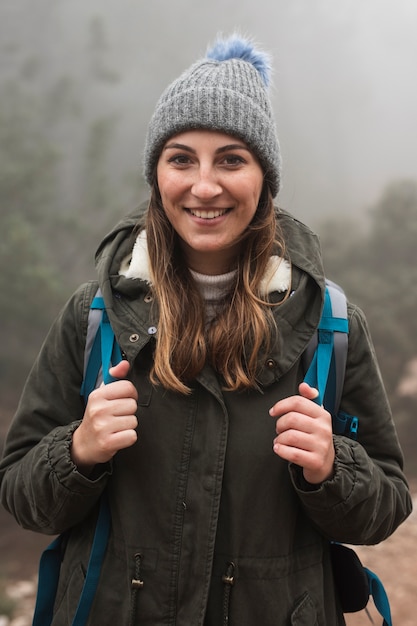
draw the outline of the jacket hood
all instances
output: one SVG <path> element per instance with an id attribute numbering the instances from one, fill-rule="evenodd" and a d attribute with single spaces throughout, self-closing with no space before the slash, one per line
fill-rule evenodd
<path id="1" fill-rule="evenodd" d="M 135 229 L 141 223 L 148 203 L 144 203 L 134 212 L 121 220 L 103 239 L 96 253 L 96 264 L 99 284 L 106 302 L 111 302 L 111 291 L 116 290 L 126 295 L 133 295 L 139 289 L 147 289 L 151 283 L 147 254 L 146 235 L 143 231 L 138 235 Z M 320 247 L 318 238 L 309 228 L 285 211 L 279 210 L 277 213 L 278 221 L 283 231 L 286 244 L 286 255 L 290 261 L 293 271 L 287 261 L 275 256 L 271 258 L 263 284 L 265 294 L 274 291 L 286 291 L 290 284 L 292 272 L 293 289 L 297 287 L 297 274 L 307 274 L 322 291 L 325 282 Z"/>
<path id="2" fill-rule="evenodd" d="M 148 284 L 151 284 L 151 274 L 149 264 L 147 238 L 147 234 L 145 230 L 141 230 L 134 243 L 132 251 L 122 262 L 118 273 L 128 279 L 138 279 L 143 281 Z M 291 284 L 291 266 L 288 261 L 273 254 L 269 260 L 264 277 L 261 283 L 261 294 L 264 295 L 275 291 L 280 292 L 284 292 L 288 290 Z"/>

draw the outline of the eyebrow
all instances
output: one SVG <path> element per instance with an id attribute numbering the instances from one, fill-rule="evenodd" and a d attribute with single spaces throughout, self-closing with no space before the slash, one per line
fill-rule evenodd
<path id="1" fill-rule="evenodd" d="M 223 153 L 232 150 L 241 150 L 250 151 L 248 147 L 242 144 L 230 144 L 223 146 L 219 147 L 215 152 L 217 154 Z M 196 155 L 196 150 L 189 146 L 183 144 L 177 143 L 172 143 L 165 146 L 163 150 L 176 149 L 183 150 L 191 153 Z"/>

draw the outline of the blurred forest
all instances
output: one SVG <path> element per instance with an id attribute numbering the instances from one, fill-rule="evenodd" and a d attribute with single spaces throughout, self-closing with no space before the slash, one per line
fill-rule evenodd
<path id="1" fill-rule="evenodd" d="M 147 194 L 141 175 L 141 153 L 146 126 L 156 100 L 165 85 L 200 56 L 218 31 L 229 32 L 235 29 L 252 34 L 274 57 L 275 87 L 272 93 L 284 159 L 284 187 L 279 204 L 310 224 L 321 236 L 327 276 L 343 285 L 348 297 L 362 307 L 367 316 L 405 454 L 407 475 L 417 479 L 417 430 L 414 417 L 417 404 L 417 187 L 416 128 L 417 92 L 415 76 L 417 4 L 412 0 L 394 6 L 385 0 L 351 0 L 342 4 L 324 0 L 260 0 L 255 4 L 249 0 L 239 2 L 239 13 L 218 0 L 200 6 L 185 0 L 146 2 L 99 0 L 38 0 L 35 10 L 29 0 L 5 0 L 0 7 L 0 268 L 0 448 L 28 372 L 53 318 L 79 282 L 94 277 L 94 251 L 105 232 Z"/>
<path id="2" fill-rule="evenodd" d="M 238 19 L 232 11 L 215 12 L 218 1 L 201 9 L 207 20 L 195 19 L 195 32 L 190 32 L 189 21 L 193 16 L 188 2 L 145 4 L 123 0 L 116 6 L 107 0 L 70 3 L 39 0 L 36 13 L 28 0 L 19 0 L 1 5 L 0 126 L 1 277 L 0 292 L 0 386 L 1 432 L 3 436 L 28 371 L 51 322 L 77 284 L 94 276 L 94 251 L 102 236 L 126 212 L 130 211 L 147 194 L 141 175 L 141 153 L 145 129 L 155 101 L 167 83 L 201 54 L 219 31 L 249 32 L 274 54 L 275 86 L 271 96 L 275 104 L 284 160 L 284 188 L 279 203 L 315 228 L 321 236 L 328 276 L 341 283 L 349 296 L 366 311 L 407 459 L 408 472 L 417 472 L 417 462 L 412 451 L 417 442 L 413 413 L 417 397 L 417 317 L 415 313 L 417 277 L 417 160 L 414 149 L 417 139 L 414 115 L 417 105 L 416 84 L 407 77 L 408 67 L 414 68 L 417 46 L 409 22 L 417 16 L 416 5 L 404 1 L 402 13 L 393 12 L 385 2 L 351 0 L 349 11 L 320 0 L 313 7 L 305 0 L 288 3 L 261 1 L 272 21 L 267 23 L 248 1 L 243 1 Z M 386 88 L 387 79 L 395 80 L 396 94 Z"/>

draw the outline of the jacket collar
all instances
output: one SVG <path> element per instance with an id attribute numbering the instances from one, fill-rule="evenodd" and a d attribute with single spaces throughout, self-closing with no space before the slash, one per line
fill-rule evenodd
<path id="1" fill-rule="evenodd" d="M 152 284 L 149 262 L 146 231 L 142 230 L 137 237 L 130 255 L 124 258 L 119 269 L 119 275 L 129 279 L 140 279 L 150 285 Z M 275 255 L 270 257 L 265 274 L 261 282 L 261 295 L 266 295 L 275 292 L 284 292 L 288 290 L 291 284 L 291 265 L 287 260 Z"/>

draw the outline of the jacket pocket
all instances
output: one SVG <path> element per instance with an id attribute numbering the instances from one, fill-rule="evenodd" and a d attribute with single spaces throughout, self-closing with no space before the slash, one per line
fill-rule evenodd
<path id="1" fill-rule="evenodd" d="M 78 605 L 85 579 L 85 571 L 80 563 L 72 572 L 65 587 L 65 591 L 61 598 L 60 598 L 56 608 L 52 622 L 52 626 L 69 626 L 72 622 L 75 609 Z"/>
<path id="2" fill-rule="evenodd" d="M 318 618 L 316 608 L 312 600 L 307 592 L 301 597 L 301 598 L 291 616 L 291 626 L 318 626 Z"/>
<path id="3" fill-rule="evenodd" d="M 326 624 L 326 611 L 323 593 L 325 587 L 322 561 L 323 555 L 321 542 L 298 549 L 288 555 L 265 557 L 227 557 L 217 554 L 214 564 L 210 600 L 209 624 L 221 624 L 224 610 L 225 587 L 224 582 L 225 564 L 232 561 L 235 566 L 233 574 L 233 584 L 228 594 L 227 611 L 230 625 L 250 626 L 254 624 L 270 625 L 274 624 L 298 626 L 317 626 Z M 329 626 L 335 626 L 336 622 L 329 621 Z"/>

